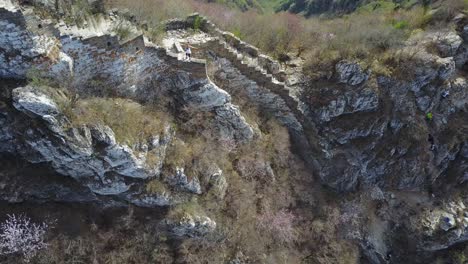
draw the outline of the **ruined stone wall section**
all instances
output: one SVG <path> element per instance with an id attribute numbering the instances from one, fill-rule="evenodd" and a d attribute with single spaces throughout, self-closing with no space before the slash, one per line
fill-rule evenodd
<path id="1" fill-rule="evenodd" d="M 260 105 L 266 111 L 271 113 L 277 118 L 279 122 L 288 127 L 293 145 L 293 148 L 299 153 L 310 168 L 316 168 L 320 167 L 317 160 L 313 156 L 311 150 L 318 147 L 310 145 L 304 131 L 314 131 L 315 129 L 306 115 L 307 109 L 299 99 L 284 82 L 286 78 L 286 74 L 280 69 L 279 63 L 268 56 L 260 53 L 257 48 L 247 43 L 242 41 L 231 33 L 222 31 L 211 22 L 205 18 L 195 14 L 184 20 L 172 20 L 167 22 L 166 29 L 171 30 L 183 30 L 196 27 L 208 34 L 215 37 L 215 39 L 202 44 L 202 48 L 209 51 L 220 58 L 224 58 L 227 61 L 221 63 L 221 68 L 235 68 L 235 70 L 219 74 L 215 81 L 223 83 L 223 88 L 234 94 L 239 93 L 239 89 L 244 90 L 243 93 L 247 93 L 246 96 L 256 104 Z M 221 75 L 225 76 L 230 74 L 233 79 L 229 80 L 225 80 Z M 217 61 L 220 63 L 223 59 Z"/>
<path id="2" fill-rule="evenodd" d="M 258 48 L 248 43 L 243 41 L 230 32 L 227 32 L 220 29 L 213 23 L 206 18 L 196 13 L 189 16 L 185 19 L 173 19 L 166 22 L 165 30 L 177 30 L 193 28 L 197 27 L 204 32 L 216 37 L 224 41 L 237 51 L 241 55 L 255 64 L 268 74 L 272 74 L 278 81 L 284 81 L 285 73 L 281 70 L 280 63 L 276 61 L 272 58 L 260 52 Z"/>
<path id="3" fill-rule="evenodd" d="M 112 95 L 124 97 L 144 102 L 153 100 L 160 96 L 159 91 L 173 96 L 175 101 L 179 102 L 183 105 L 191 105 L 194 111 L 216 111 L 216 119 L 213 125 L 219 134 L 239 142 L 247 141 L 253 138 L 253 130 L 243 117 L 237 106 L 231 104 L 229 95 L 220 89 L 207 77 L 205 60 L 196 59 L 186 61 L 181 59 L 178 54 L 173 53 L 148 41 L 141 35 L 121 44 L 116 37 L 110 34 L 91 34 L 91 28 L 86 28 L 75 31 L 68 30 L 60 35 L 60 30 L 49 30 L 48 34 L 37 34 L 37 27 L 31 26 L 31 21 L 36 22 L 32 12 L 19 12 L 0 18 L 0 22 L 2 26 L 2 45 L 0 49 L 0 78 L 27 78 L 31 70 L 35 73 L 34 77 L 48 77 L 65 87 L 75 90 L 81 94 L 100 95 Z M 48 26 L 41 20 L 44 25 L 38 28 L 41 30 Z M 21 23 L 21 16 L 25 19 L 27 23 Z M 62 23 L 55 25 L 61 27 Z"/>
<path id="4" fill-rule="evenodd" d="M 268 89 L 272 92 L 279 95 L 283 99 L 299 121 L 304 125 L 306 118 L 304 105 L 284 82 L 286 79 L 286 73 L 280 69 L 280 64 L 267 55 L 261 54 L 257 48 L 241 40 L 231 33 L 220 30 L 217 26 L 205 18 L 197 14 L 193 14 L 184 20 L 178 19 L 171 20 L 166 23 L 166 29 L 171 30 L 183 30 L 189 28 L 199 27 L 199 29 L 215 37 L 215 39 L 204 44 L 204 48 L 214 52 L 221 57 L 228 59 L 242 74 L 259 85 Z"/>
<path id="5" fill-rule="evenodd" d="M 112 86 L 122 94 L 134 93 L 138 87 L 146 85 L 152 78 L 156 78 L 162 68 L 172 68 L 189 72 L 195 77 L 206 79 L 205 61 L 201 60 L 195 60 L 191 62 L 178 61 L 177 54 L 170 54 L 163 48 L 153 45 L 147 45 L 142 35 L 124 43 L 119 43 L 118 37 L 111 35 L 106 35 L 84 38 L 80 36 L 68 35 L 60 35 L 57 30 L 43 34 L 49 25 L 30 27 L 25 19 L 31 19 L 20 12 L 0 8 L 0 60 L 0 77 L 9 78 L 25 78 L 31 70 L 35 69 L 60 82 L 65 82 L 76 87 L 83 86 L 92 83 L 101 82 L 100 85 Z"/>
<path id="6" fill-rule="evenodd" d="M 303 115 L 298 111 L 299 107 L 297 101 L 293 100 L 293 98 L 289 96 L 289 91 L 284 84 L 276 81 L 271 75 L 265 74 L 255 66 L 249 65 L 245 63 L 238 59 L 238 54 L 226 48 L 223 43 L 216 40 L 209 43 L 210 49 L 212 50 L 220 56 L 225 58 L 229 60 L 240 72 L 251 80 L 255 81 L 258 85 L 264 87 L 277 94 L 281 96 L 285 102 L 287 102 L 288 106 L 292 111 L 296 111 L 296 115 L 299 119 Z"/>
<path id="7" fill-rule="evenodd" d="M 158 50 L 154 49 L 145 49 L 142 38 L 140 37 L 125 45 L 114 49 L 115 42 L 113 42 L 114 38 L 110 36 L 94 37 L 89 41 L 82 41 L 78 39 L 70 37 L 66 37 L 62 38 L 62 43 L 63 51 L 71 57 L 73 61 L 73 73 L 71 77 L 72 83 L 76 86 L 81 86 L 93 82 L 105 82 L 100 85 L 112 85 L 118 88 L 119 91 L 125 93 L 125 89 L 135 89 L 135 86 L 151 77 L 159 66 L 164 63 L 158 55 Z"/>
<path id="8" fill-rule="evenodd" d="M 53 54 L 58 44 L 57 38 L 46 34 L 36 35 L 28 32 L 24 18 L 20 11 L 10 11 L 0 7 L 0 49 L 3 51 L 0 54 L 0 76 L 11 77 L 19 77 L 25 75 L 32 64 L 42 65 L 48 63 L 46 62 L 59 54 Z"/>

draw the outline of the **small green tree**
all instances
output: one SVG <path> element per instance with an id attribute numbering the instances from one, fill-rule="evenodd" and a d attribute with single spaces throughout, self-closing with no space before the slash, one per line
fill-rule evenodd
<path id="1" fill-rule="evenodd" d="M 429 121 L 431 121 L 433 119 L 433 115 L 432 112 L 428 112 L 426 115 L 426 119 Z"/>
<path id="2" fill-rule="evenodd" d="M 199 30 L 201 29 L 202 23 L 203 22 L 201 17 L 200 16 L 196 16 L 193 24 L 193 28 L 198 31 Z"/>

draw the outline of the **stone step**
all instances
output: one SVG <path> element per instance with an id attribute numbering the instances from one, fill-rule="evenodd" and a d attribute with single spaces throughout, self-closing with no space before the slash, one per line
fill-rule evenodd
<path id="1" fill-rule="evenodd" d="M 235 49 L 226 42 L 220 39 L 217 39 L 216 44 L 220 49 L 220 53 L 227 57 L 231 62 L 242 74 L 247 76 L 254 83 L 256 83 L 261 86 L 266 86 L 272 88 L 276 92 L 280 93 L 284 96 L 288 96 L 288 91 L 284 83 L 277 80 L 274 75 L 270 73 L 265 69 L 260 66 L 254 62 L 246 60 L 246 58 Z"/>

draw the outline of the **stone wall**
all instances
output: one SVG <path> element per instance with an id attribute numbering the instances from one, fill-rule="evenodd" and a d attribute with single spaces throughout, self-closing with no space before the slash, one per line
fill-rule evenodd
<path id="1" fill-rule="evenodd" d="M 0 60 L 0 78 L 16 78 L 25 79 L 29 73 L 34 72 L 35 77 L 47 77 L 64 87 L 70 88 L 81 94 L 90 95 L 109 95 L 125 97 L 143 102 L 154 101 L 163 94 L 173 97 L 175 101 L 183 105 L 189 105 L 196 111 L 214 111 L 218 117 L 213 125 L 221 134 L 238 141 L 244 141 L 252 138 L 253 132 L 236 106 L 232 105 L 228 96 L 208 79 L 204 60 L 195 59 L 191 61 L 181 60 L 178 55 L 147 41 L 143 35 L 119 44 L 119 39 L 111 33 L 94 32 L 93 28 L 65 29 L 59 23 L 58 30 L 39 35 L 39 31 L 50 28 L 44 21 L 35 21 L 35 16 L 21 12 L 4 9 L 1 11 L 7 15 L 0 17 L 0 35 L 1 39 Z M 38 23 L 44 24 L 39 28 Z"/>
<path id="2" fill-rule="evenodd" d="M 188 71 L 196 78 L 206 78 L 204 61 L 184 62 L 178 62 L 176 54 L 167 54 L 164 49 L 156 46 L 146 46 L 143 35 L 121 44 L 116 36 L 107 34 L 99 36 L 85 37 L 78 35 L 65 35 L 54 32 L 45 33 L 40 31 L 49 25 L 43 24 L 40 28 L 36 25 L 28 25 L 20 11 L 14 12 L 0 7 L 0 46 L 4 52 L 0 53 L 0 76 L 10 78 L 24 78 L 32 69 L 36 69 L 44 74 L 61 82 L 66 82 L 75 86 L 82 86 L 98 80 L 104 85 L 116 86 L 117 90 L 133 89 L 146 84 L 151 79 L 155 78 L 162 68 L 172 68 Z"/>
<path id="3" fill-rule="evenodd" d="M 200 30 L 213 36 L 217 37 L 221 40 L 224 41 L 236 50 L 241 55 L 255 61 L 258 66 L 269 74 L 271 74 L 277 79 L 283 81 L 285 74 L 280 68 L 280 64 L 272 58 L 264 54 L 261 54 L 258 48 L 248 43 L 243 41 L 230 32 L 223 31 L 205 17 L 199 15 L 196 13 L 189 16 L 185 19 L 175 19 L 167 21 L 165 26 L 166 30 L 174 30 L 193 29 L 198 26 Z"/>

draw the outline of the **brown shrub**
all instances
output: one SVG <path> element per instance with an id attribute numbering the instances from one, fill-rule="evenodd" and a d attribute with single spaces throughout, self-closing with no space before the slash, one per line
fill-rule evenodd
<path id="1" fill-rule="evenodd" d="M 188 13 L 196 11 L 208 17 L 222 28 L 232 32 L 246 41 L 275 56 L 283 55 L 294 51 L 307 58 L 305 71 L 313 77 L 324 77 L 321 73 L 329 70 L 337 59 L 349 59 L 364 60 L 366 64 L 376 67 L 377 71 L 390 74 L 388 70 L 382 67 L 380 55 L 387 51 L 399 48 L 413 30 L 433 25 L 439 26 L 444 25 L 456 14 L 466 9 L 468 2 L 464 0 L 450 0 L 440 1 L 433 7 L 437 8 L 433 15 L 429 12 L 427 7 L 416 6 L 409 9 L 399 8 L 392 3 L 385 3 L 376 8 L 371 4 L 363 7 L 353 14 L 331 19 L 323 19 L 315 17 L 308 19 L 289 13 L 259 13 L 254 10 L 243 12 L 218 4 L 189 0 L 175 0 L 171 1 L 157 0 L 130 1 L 126 0 L 108 0 L 108 6 L 127 7 L 139 16 L 156 24 L 165 19 L 176 17 L 185 17 Z"/>
<path id="2" fill-rule="evenodd" d="M 293 226 L 294 221 L 296 216 L 292 213 L 284 209 L 277 212 L 266 211 L 257 218 L 257 223 L 260 228 L 267 232 L 272 236 L 279 240 L 280 243 L 290 243 L 296 240 L 297 233 Z"/>
<path id="3" fill-rule="evenodd" d="M 141 105 L 133 101 L 124 99 L 100 98 L 91 98 L 89 99 L 79 100 L 75 102 L 68 114 L 73 126 L 78 126 L 84 124 L 101 124 L 109 126 L 114 132 L 118 142 L 133 145 L 140 142 L 146 142 L 152 136 L 161 134 L 169 123 L 170 119 L 167 114 Z"/>

